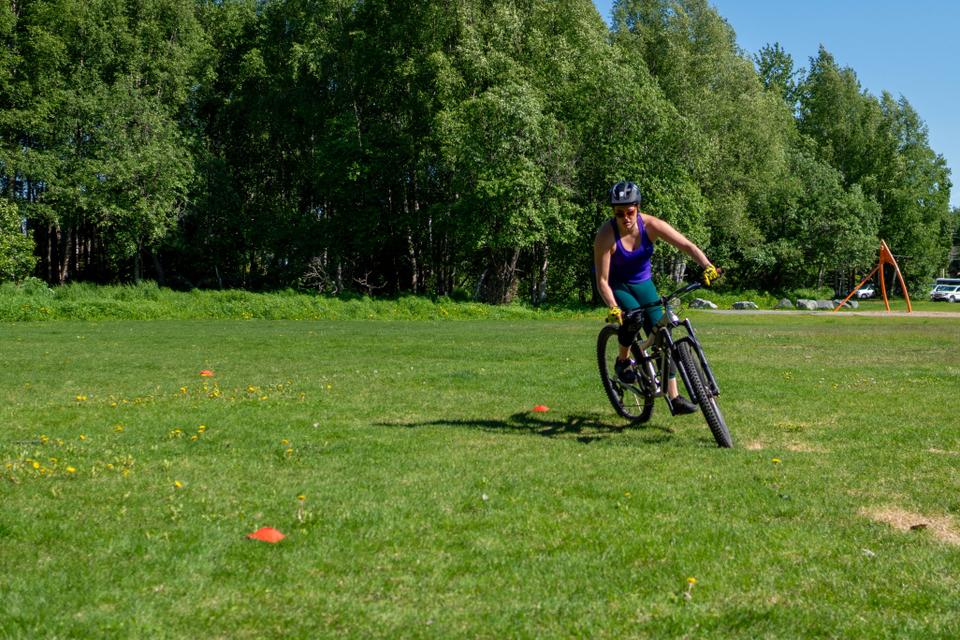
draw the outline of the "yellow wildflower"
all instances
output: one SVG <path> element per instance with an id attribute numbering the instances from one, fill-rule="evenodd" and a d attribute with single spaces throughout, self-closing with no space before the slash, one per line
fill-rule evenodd
<path id="1" fill-rule="evenodd" d="M 174 486 L 176 489 L 180 489 L 183 488 L 184 484 L 180 481 L 175 479 Z"/>
<path id="2" fill-rule="evenodd" d="M 67 473 L 72 474 L 76 472 L 76 469 L 72 466 L 68 466 L 66 469 Z"/>

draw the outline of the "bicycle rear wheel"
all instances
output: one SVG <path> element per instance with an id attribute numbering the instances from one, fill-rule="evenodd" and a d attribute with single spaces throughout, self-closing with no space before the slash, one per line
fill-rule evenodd
<path id="1" fill-rule="evenodd" d="M 644 382 L 641 378 L 634 384 L 624 384 L 617 379 L 614 367 L 618 354 L 619 343 L 617 338 L 618 334 L 617 326 L 607 324 L 599 333 L 597 345 L 597 355 L 599 372 L 603 387 L 615 411 L 621 416 L 637 424 L 647 422 L 651 417 L 654 405 L 654 395 L 644 393 Z"/>
<path id="2" fill-rule="evenodd" d="M 691 345 L 682 341 L 678 346 L 678 355 L 685 370 L 690 384 L 694 388 L 687 390 L 697 398 L 704 417 L 719 447 L 724 448 L 730 448 L 734 445 L 716 397 L 712 394 L 706 381 L 707 379 L 702 369 L 700 358 L 696 355 Z"/>

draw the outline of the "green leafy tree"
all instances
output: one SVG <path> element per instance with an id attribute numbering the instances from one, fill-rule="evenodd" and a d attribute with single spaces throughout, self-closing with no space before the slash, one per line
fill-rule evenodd
<path id="1" fill-rule="evenodd" d="M 887 92 L 881 96 L 880 104 L 883 120 L 882 129 L 889 144 L 886 162 L 879 165 L 877 175 L 869 183 L 882 210 L 879 233 L 895 253 L 904 257 L 898 260 L 908 282 L 915 287 L 923 284 L 945 264 L 951 248 L 953 231 L 949 202 L 951 186 L 950 172 L 943 157 L 929 147 L 927 127 L 906 99 L 895 100 Z"/>
<path id="2" fill-rule="evenodd" d="M 865 197 L 880 206 L 878 235 L 885 240 L 899 259 L 901 269 L 909 284 L 916 285 L 929 278 L 946 260 L 950 245 L 949 196 L 951 185 L 945 161 L 929 147 L 925 123 L 905 99 L 896 100 L 885 92 L 879 100 L 861 89 L 853 69 L 839 67 L 831 54 L 821 47 L 817 57 L 811 60 L 811 71 L 801 84 L 799 129 L 817 142 L 819 158 L 837 168 L 848 190 L 858 185 Z"/>
<path id="3" fill-rule="evenodd" d="M 706 217 L 703 231 L 692 235 L 718 263 L 729 266 L 735 279 L 743 248 L 759 245 L 764 241 L 750 211 L 767 197 L 786 171 L 787 151 L 793 128 L 791 114 L 780 97 L 764 89 L 751 61 L 736 47 L 734 29 L 704 0 L 618 0 L 614 5 L 618 41 L 637 52 L 683 121 L 684 159 L 705 201 Z"/>
<path id="4" fill-rule="evenodd" d="M 19 281 L 30 275 L 35 267 L 36 259 L 33 254 L 34 246 L 33 239 L 23 233 L 22 224 L 23 220 L 16 204 L 2 198 L 0 202 L 0 281 L 8 280 Z"/>
<path id="5" fill-rule="evenodd" d="M 185 192 L 183 176 L 193 172 L 189 154 L 184 152 L 187 109 L 206 51 L 206 42 L 195 16 L 193 0 L 148 0 L 132 4 L 118 0 L 29 0 L 19 5 L 6 29 L 8 50 L 22 62 L 13 66 L 0 98 L 6 107 L 0 120 L 0 158 L 5 171 L 6 196 L 18 199 L 37 232 L 45 276 L 56 283 L 94 269 L 115 274 L 131 262 L 133 277 L 139 277 L 142 250 L 153 248 L 174 228 Z"/>
<path id="6" fill-rule="evenodd" d="M 792 56 L 783 49 L 778 41 L 777 43 L 765 45 L 753 58 L 755 64 L 762 83 L 766 89 L 780 96 L 792 111 L 797 103 L 798 80 L 803 74 L 803 70 L 795 69 Z"/>

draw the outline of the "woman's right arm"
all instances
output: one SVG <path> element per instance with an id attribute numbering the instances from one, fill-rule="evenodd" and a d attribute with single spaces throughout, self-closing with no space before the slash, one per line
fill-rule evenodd
<path id="1" fill-rule="evenodd" d="M 609 308 L 618 307 L 617 302 L 609 282 L 609 272 L 611 255 L 614 245 L 614 238 L 610 225 L 605 223 L 601 227 L 597 233 L 594 246 L 594 254 L 596 283 L 599 294 Z"/>

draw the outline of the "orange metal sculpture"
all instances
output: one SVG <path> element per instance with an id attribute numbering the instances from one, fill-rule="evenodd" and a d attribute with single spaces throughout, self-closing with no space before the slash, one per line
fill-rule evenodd
<path id="1" fill-rule="evenodd" d="M 912 312 L 912 307 L 907 288 L 897 263 L 893 255 L 885 241 L 881 240 L 879 260 L 877 265 L 850 293 L 834 310 L 834 312 L 838 311 L 871 277 L 879 271 L 880 275 L 880 283 L 881 291 L 887 312 L 891 311 L 888 299 L 883 268 L 884 264 L 888 264 L 892 266 L 903 290 L 908 312 Z"/>

